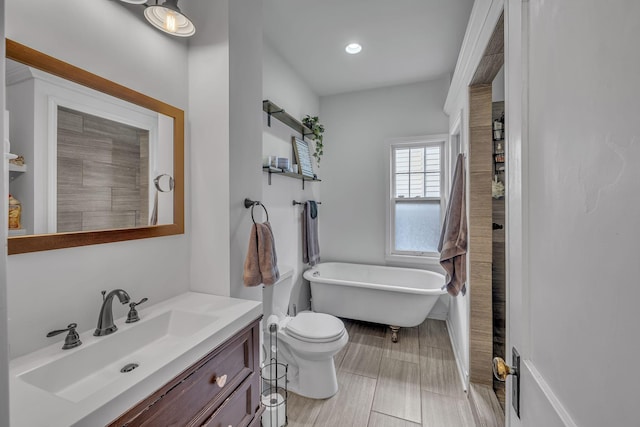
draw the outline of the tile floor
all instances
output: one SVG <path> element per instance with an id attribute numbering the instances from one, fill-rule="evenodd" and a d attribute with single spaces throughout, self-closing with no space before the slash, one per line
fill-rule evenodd
<path id="1" fill-rule="evenodd" d="M 417 328 L 401 328 L 398 343 L 392 343 L 387 326 L 344 320 L 350 336 L 348 344 L 335 358 L 340 391 L 330 399 L 322 400 L 309 399 L 290 393 L 288 403 L 288 427 L 295 427 L 460 427 L 475 426 L 469 403 L 461 385 L 445 322 L 429 319 Z"/>

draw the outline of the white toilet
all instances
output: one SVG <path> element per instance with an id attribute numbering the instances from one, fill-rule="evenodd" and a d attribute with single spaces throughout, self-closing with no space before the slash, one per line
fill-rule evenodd
<path id="1" fill-rule="evenodd" d="M 327 314 L 304 311 L 293 317 L 287 315 L 293 284 L 293 277 L 285 275 L 278 283 L 263 288 L 263 303 L 264 317 L 263 322 L 265 358 L 269 358 L 275 348 L 269 349 L 270 341 L 269 324 L 277 324 L 277 361 L 288 365 L 288 389 L 295 393 L 309 398 L 322 399 L 333 396 L 338 390 L 336 374 L 333 358 L 348 342 L 348 334 L 342 321 L 336 317 Z"/>

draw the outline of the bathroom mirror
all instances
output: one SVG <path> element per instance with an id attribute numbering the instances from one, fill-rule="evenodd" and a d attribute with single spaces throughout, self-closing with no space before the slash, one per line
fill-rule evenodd
<path id="1" fill-rule="evenodd" d="M 22 157 L 9 164 L 12 224 L 9 231 L 8 254 L 15 254 L 184 233 L 184 111 L 15 42 L 6 40 L 7 72 L 7 109 L 11 152 Z M 15 214 L 20 215 L 20 222 L 16 222 Z"/>

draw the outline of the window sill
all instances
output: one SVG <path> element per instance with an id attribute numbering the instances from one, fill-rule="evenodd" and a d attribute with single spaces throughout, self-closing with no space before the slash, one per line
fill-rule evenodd
<path id="1" fill-rule="evenodd" d="M 388 262 L 407 264 L 432 265 L 440 265 L 440 258 L 439 254 L 436 254 L 428 256 L 408 255 L 390 254 L 386 254 L 384 259 Z"/>

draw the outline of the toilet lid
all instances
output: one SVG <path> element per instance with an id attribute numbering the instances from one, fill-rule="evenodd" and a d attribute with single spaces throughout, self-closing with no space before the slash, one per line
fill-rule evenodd
<path id="1" fill-rule="evenodd" d="M 312 342 L 330 342 L 338 339 L 343 335 L 345 330 L 343 322 L 334 316 L 322 313 L 307 312 L 303 312 L 290 319 L 286 326 L 287 332 L 292 336 L 303 341 Z"/>

